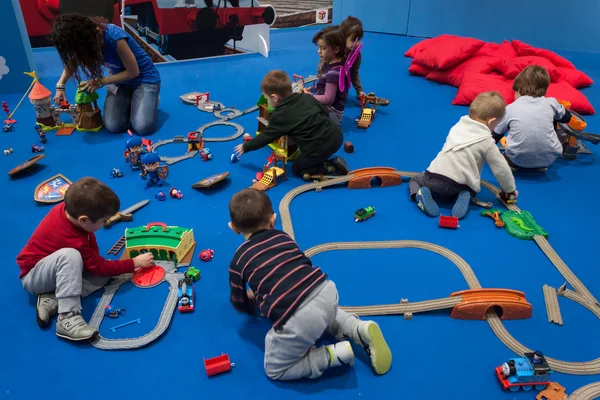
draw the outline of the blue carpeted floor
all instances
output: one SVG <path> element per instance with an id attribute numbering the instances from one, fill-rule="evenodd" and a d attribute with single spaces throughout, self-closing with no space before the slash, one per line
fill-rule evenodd
<path id="1" fill-rule="evenodd" d="M 0 157 L 1 180 L 5 192 L 0 202 L 3 213 L 1 288 L 4 311 L 0 333 L 0 399 L 12 399 L 203 398 L 297 398 L 310 394 L 330 399 L 393 397 L 407 399 L 534 399 L 534 392 L 503 393 L 492 370 L 513 355 L 495 336 L 485 321 L 454 321 L 446 312 L 418 315 L 411 322 L 397 316 L 377 318 L 395 355 L 390 373 L 379 378 L 371 372 L 365 355 L 358 348 L 355 368 L 332 370 L 319 380 L 284 383 L 269 382 L 263 371 L 264 336 L 270 324 L 235 313 L 228 300 L 228 263 L 242 239 L 228 230 L 228 200 L 235 191 L 247 187 L 268 156 L 267 149 L 245 156 L 238 165 L 228 163 L 235 142 L 209 144 L 215 159 L 206 163 L 197 158 L 172 165 L 168 183 L 184 192 L 184 199 L 158 202 L 139 177 L 129 170 L 122 157 L 127 134 L 77 133 L 65 138 L 49 134 L 45 157 L 34 172 L 11 180 L 5 173 L 31 156 L 30 146 L 38 141 L 33 128 L 34 112 L 27 102 L 17 112 L 16 132 L 0 134 L 1 150 L 12 146 L 14 154 Z M 209 263 L 193 262 L 201 269 L 202 279 L 196 286 L 196 311 L 190 315 L 175 314 L 166 335 L 145 349 L 122 352 L 104 352 L 87 345 L 75 345 L 57 339 L 53 327 L 41 332 L 35 322 L 34 300 L 21 289 L 15 257 L 49 207 L 37 205 L 32 198 L 35 185 L 59 172 L 72 180 L 91 175 L 104 180 L 120 195 L 123 208 L 147 198 L 152 203 L 134 215 L 134 222 L 96 233 L 101 247 L 106 252 L 128 227 L 156 221 L 193 228 L 199 249 L 214 248 L 216 257 Z M 343 187 L 303 194 L 290 206 L 297 239 L 303 249 L 325 242 L 408 239 L 428 241 L 449 248 L 469 262 L 483 286 L 524 290 L 534 309 L 533 319 L 505 323 L 510 333 L 522 343 L 561 360 L 586 361 L 598 357 L 599 321 L 587 310 L 569 300 L 559 299 L 565 324 L 561 327 L 548 323 L 541 285 L 561 286 L 564 280 L 533 242 L 520 241 L 499 230 L 474 207 L 457 231 L 439 229 L 437 220 L 426 217 L 409 200 L 407 184 L 391 188 L 350 191 Z M 402 55 L 417 39 L 367 34 L 361 75 L 366 88 L 392 100 L 390 107 L 380 109 L 371 129 L 358 130 L 352 120 L 360 113 L 356 100 L 349 101 L 343 124 L 345 135 L 356 147 L 355 154 L 344 155 L 352 169 L 373 166 L 391 166 L 401 170 L 420 171 L 426 168 L 443 144 L 447 131 L 467 109 L 449 105 L 457 90 L 408 75 L 409 62 Z M 179 101 L 178 96 L 189 91 L 210 91 L 211 98 L 241 109 L 254 105 L 260 94 L 260 79 L 272 68 L 307 76 L 316 70 L 317 52 L 311 41 L 314 30 L 274 32 L 270 58 L 253 55 L 160 65 L 164 84 L 161 95 L 160 130 L 152 136 L 153 141 L 186 134 L 215 118 Z M 599 215 L 591 206 L 600 195 L 598 149 L 571 162 L 559 160 L 545 175 L 518 175 L 519 207 L 529 210 L 550 234 L 550 243 L 595 296 L 600 298 L 596 238 Z M 323 267 L 338 286 L 341 305 L 365 305 L 434 299 L 468 287 L 453 264 L 432 253 L 411 249 L 331 252 L 316 256 L 314 262 Z M 128 309 L 124 320 L 105 320 L 100 332 L 108 337 L 138 336 L 153 328 L 167 292 L 166 287 L 144 290 L 128 286 L 119 291 L 112 305 Z M 61 69 L 54 51 L 36 53 L 41 81 L 52 89 Z M 204 373 L 203 357 L 213 357 L 227 352 L 236 365 L 232 373 L 208 379 Z M 230 181 L 223 188 L 201 194 L 190 187 L 195 181 L 221 171 L 231 171 Z M 600 83 L 600 55 L 563 54 Z M 596 376 L 574 376 L 555 373 L 553 378 L 570 391 L 600 378 Z M 303 182 L 293 178 L 268 192 L 276 209 L 283 195 Z M 353 223 L 353 211 L 369 205 L 375 206 L 378 215 L 362 224 Z M 140 317 L 144 323 L 117 331 L 121 336 L 111 335 L 110 326 Z M 256 114 L 237 119 L 252 135 L 256 128 Z M 583 90 L 594 105 L 600 106 L 600 90 L 595 87 Z M 85 316 L 89 319 L 100 294 L 84 300 Z M 183 154 L 185 148 L 172 145 L 159 149 L 166 155 Z M 229 127 L 207 130 L 207 136 L 229 136 Z M 108 175 L 115 166 L 126 172 L 124 178 L 112 179 Z M 590 130 L 600 131 L 599 118 L 588 118 Z M 14 96 L 2 99 L 14 106 L 20 97 Z M 491 194 L 483 190 L 480 199 L 491 200 Z M 483 178 L 494 181 L 488 168 Z"/>

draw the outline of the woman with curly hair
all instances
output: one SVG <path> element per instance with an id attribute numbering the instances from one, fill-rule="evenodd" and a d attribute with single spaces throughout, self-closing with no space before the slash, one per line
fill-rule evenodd
<path id="1" fill-rule="evenodd" d="M 80 82 L 82 90 L 93 92 L 107 85 L 107 92 L 104 109 L 106 128 L 112 132 L 124 132 L 131 126 L 136 133 L 142 135 L 154 132 L 158 115 L 158 107 L 161 78 L 151 59 L 136 41 L 124 30 L 112 24 L 104 24 L 79 14 L 65 14 L 57 16 L 51 36 L 63 63 L 64 70 L 56 86 L 54 101 L 58 104 L 65 98 L 65 84 L 71 77 Z M 105 65 L 110 73 L 107 77 L 102 73 Z"/>

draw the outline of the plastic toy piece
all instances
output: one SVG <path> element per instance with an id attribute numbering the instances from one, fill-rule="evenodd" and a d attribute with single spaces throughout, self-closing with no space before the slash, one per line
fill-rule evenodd
<path id="1" fill-rule="evenodd" d="M 217 184 L 224 181 L 229 175 L 231 173 L 227 172 L 221 172 L 223 173 L 216 174 L 206 178 L 192 185 L 192 188 L 197 189 L 206 189 L 211 188 Z"/>
<path id="2" fill-rule="evenodd" d="M 191 260 L 195 246 L 193 229 L 185 228 L 177 226 L 168 226 L 164 223 L 154 222 L 147 225 L 133 228 L 127 228 L 125 232 L 126 244 L 126 250 L 121 259 L 133 258 L 145 251 L 150 251 L 154 256 L 155 262 L 160 261 L 169 261 L 175 263 L 186 263 Z"/>
<path id="3" fill-rule="evenodd" d="M 138 170 L 141 166 L 141 155 L 145 153 L 145 151 L 141 137 L 135 136 L 130 136 L 126 143 L 125 147 L 126 149 L 124 154 L 126 161 L 130 163 L 132 170 Z"/>
<path id="4" fill-rule="evenodd" d="M 536 235 L 539 236 L 549 237 L 548 232 L 543 229 L 534 219 L 529 211 L 520 211 L 518 212 L 510 210 L 501 213 L 501 218 L 505 225 L 505 229 L 510 235 L 523 240 L 532 240 Z"/>
<path id="5" fill-rule="evenodd" d="M 373 104 L 377 106 L 388 106 L 391 102 L 387 99 L 376 96 L 374 92 L 370 92 L 369 94 L 365 95 L 364 96 L 364 101 L 367 103 Z"/>
<path id="6" fill-rule="evenodd" d="M 251 135 L 249 133 L 245 133 L 243 136 L 243 141 L 246 142 L 247 142 L 253 139 Z"/>
<path id="7" fill-rule="evenodd" d="M 124 308 L 114 308 L 110 305 L 109 305 L 105 307 L 104 314 L 105 317 L 113 318 L 115 319 L 125 315 L 126 311 Z"/>
<path id="8" fill-rule="evenodd" d="M 555 382 L 550 382 L 547 387 L 547 388 L 543 390 L 536 396 L 536 400 L 566 400 L 569 398 L 565 392 L 565 388 L 559 384 Z"/>
<path id="9" fill-rule="evenodd" d="M 236 365 L 231 362 L 229 357 L 227 354 L 223 354 L 220 356 L 208 359 L 204 359 L 204 363 L 207 375 L 208 377 L 212 376 L 226 372 L 229 372 Z"/>
<path id="10" fill-rule="evenodd" d="M 351 142 L 347 141 L 346 141 L 344 145 L 344 149 L 346 153 L 353 153 L 354 151 L 354 146 Z"/>
<path id="11" fill-rule="evenodd" d="M 199 255 L 199 259 L 202 261 L 207 262 L 211 260 L 214 256 L 214 250 L 210 249 L 206 249 L 208 250 L 202 250 Z"/>
<path id="12" fill-rule="evenodd" d="M 33 145 L 32 144 L 31 149 L 32 153 L 39 153 L 44 152 L 44 148 L 43 146 Z"/>
<path id="13" fill-rule="evenodd" d="M 371 188 L 373 179 L 379 179 L 381 182 L 380 187 L 386 187 L 400 185 L 402 182 L 402 178 L 399 172 L 393 168 L 385 167 L 373 167 L 369 168 L 365 168 L 352 171 L 347 174 L 352 176 L 348 183 L 348 189 L 358 189 Z"/>
<path id="14" fill-rule="evenodd" d="M 458 224 L 458 219 L 457 217 L 449 216 L 440 216 L 439 222 L 439 226 L 445 228 L 447 228 L 456 229 L 460 227 Z"/>
<path id="15" fill-rule="evenodd" d="M 490 209 L 493 207 L 493 203 L 491 202 L 484 202 L 477 198 L 472 198 L 471 203 L 472 201 L 472 204 L 488 209 Z"/>
<path id="16" fill-rule="evenodd" d="M 280 183 L 286 180 L 286 169 L 285 164 L 287 157 L 273 151 L 271 156 L 267 159 L 267 164 L 264 165 L 262 175 L 261 173 L 257 174 L 257 181 L 252 184 L 251 188 L 263 191 L 266 191 Z"/>
<path id="17" fill-rule="evenodd" d="M 554 323 L 560 326 L 564 325 L 558 301 L 556 289 L 548 285 L 543 285 L 543 291 L 546 308 L 549 323 Z"/>
<path id="18" fill-rule="evenodd" d="M 114 224 L 121 221 L 125 222 L 129 222 L 133 220 L 133 213 L 147 205 L 151 201 L 147 200 L 143 200 L 119 212 L 110 218 L 104 223 L 104 227 L 107 228 L 111 227 Z"/>
<path id="19" fill-rule="evenodd" d="M 194 311 L 195 303 L 195 294 L 193 284 L 193 280 L 190 278 L 185 278 L 178 281 L 178 295 L 179 299 L 178 304 L 178 309 L 180 313 L 188 313 Z"/>
<path id="20" fill-rule="evenodd" d="M 14 150 L 11 148 L 4 150 L 4 155 L 8 155 L 13 153 Z"/>
<path id="21" fill-rule="evenodd" d="M 207 161 L 212 160 L 213 157 L 211 152 L 209 148 L 205 148 L 201 150 L 200 149 L 199 154 L 203 161 Z"/>
<path id="22" fill-rule="evenodd" d="M 188 133 L 187 137 L 188 149 L 188 153 L 193 151 L 197 151 L 201 150 L 204 146 L 204 142 L 202 136 L 202 134 L 196 131 L 195 131 Z"/>
<path id="23" fill-rule="evenodd" d="M 7 114 L 7 119 L 3 122 L 8 125 L 12 125 L 17 123 L 17 120 L 13 119 L 12 118 L 12 113 L 10 113 L 10 110 L 8 105 L 5 101 L 1 101 L 3 102 L 1 103 L 3 111 Z"/>
<path id="24" fill-rule="evenodd" d="M 34 200 L 39 203 L 51 204 L 60 202 L 64 200 L 65 193 L 72 183 L 68 178 L 61 174 L 58 174 L 45 180 L 36 187 L 34 191 Z"/>
<path id="25" fill-rule="evenodd" d="M 502 311 L 498 314 L 501 320 L 510 320 L 527 319 L 532 317 L 532 306 L 527 301 L 524 293 L 519 291 L 506 289 L 471 289 L 452 293 L 449 297 L 461 297 L 462 301 L 454 307 L 450 315 L 452 318 L 466 320 L 486 320 L 486 315 L 488 311 L 496 309 Z"/>
<path id="26" fill-rule="evenodd" d="M 170 197 L 174 199 L 181 199 L 183 198 L 183 194 L 178 190 L 175 188 L 171 188 L 171 189 L 169 192 Z"/>
<path id="27" fill-rule="evenodd" d="M 129 325 L 137 323 L 137 324 L 141 324 L 142 320 L 143 319 L 139 318 L 128 322 L 111 328 L 112 333 L 116 332 L 116 330 Z"/>
<path id="28" fill-rule="evenodd" d="M 169 166 L 160 166 L 161 159 L 159 155 L 155 153 L 146 153 L 141 156 L 141 162 L 142 174 L 140 175 L 143 180 L 147 180 L 146 187 L 155 186 L 162 186 L 164 182 L 168 176 L 169 172 Z"/>
<path id="29" fill-rule="evenodd" d="M 502 220 L 500 216 L 501 212 L 500 210 L 493 209 L 493 210 L 486 211 L 488 210 L 482 210 L 481 213 L 482 216 L 486 216 L 492 218 L 495 222 L 495 226 L 500 228 L 505 226 L 505 224 Z"/>
<path id="30" fill-rule="evenodd" d="M 367 206 L 369 207 L 359 209 L 355 211 L 354 216 L 355 222 L 362 222 L 367 219 L 372 217 L 375 216 L 376 212 L 373 206 Z"/>
<path id="31" fill-rule="evenodd" d="M 239 158 L 236 154 L 232 154 L 230 158 L 230 160 L 232 164 L 237 164 L 235 163 L 239 162 Z"/>
<path id="32" fill-rule="evenodd" d="M 113 170 L 111 172 L 110 176 L 114 178 L 117 177 L 122 177 L 124 176 L 123 172 L 119 169 L 117 168 L 113 168 Z"/>
<path id="33" fill-rule="evenodd" d="M 510 220 L 513 222 L 523 230 L 528 231 L 533 231 L 533 229 L 526 227 L 524 221 L 520 218 L 515 217 L 511 217 Z"/>
<path id="34" fill-rule="evenodd" d="M 501 192 L 501 198 L 508 204 L 513 204 L 517 202 L 517 201 L 516 197 L 514 193 L 509 193 Z"/>
<path id="35" fill-rule="evenodd" d="M 200 278 L 200 271 L 196 268 L 190 265 L 184 275 L 187 279 L 188 278 L 192 279 L 193 282 L 197 282 Z"/>
<path id="36" fill-rule="evenodd" d="M 160 201 L 162 201 L 166 200 L 166 198 L 165 194 L 161 191 L 160 191 L 155 194 L 155 198 Z"/>
<path id="37" fill-rule="evenodd" d="M 6 124 L 3 128 L 3 132 L 9 132 L 14 131 L 14 129 L 13 125 L 9 124 Z"/>
<path id="38" fill-rule="evenodd" d="M 165 271 L 162 267 L 154 265 L 150 267 L 138 269 L 133 275 L 132 280 L 133 284 L 139 287 L 146 288 L 154 287 L 161 283 L 165 277 Z"/>
<path id="39" fill-rule="evenodd" d="M 46 134 L 43 130 L 41 126 L 39 124 L 35 124 L 34 127 L 42 143 L 45 144 L 47 143 L 47 139 Z"/>
<path id="40" fill-rule="evenodd" d="M 517 391 L 522 388 L 524 390 L 529 390 L 533 388 L 540 390 L 546 389 L 550 383 L 550 374 L 553 372 L 542 353 L 538 351 L 531 353 L 525 353 L 523 357 L 512 358 L 508 361 L 495 369 L 496 376 L 504 390 Z"/>
<path id="41" fill-rule="evenodd" d="M 111 248 L 107 253 L 107 255 L 116 255 L 122 250 L 126 243 L 126 241 L 125 236 L 122 236 Z"/>

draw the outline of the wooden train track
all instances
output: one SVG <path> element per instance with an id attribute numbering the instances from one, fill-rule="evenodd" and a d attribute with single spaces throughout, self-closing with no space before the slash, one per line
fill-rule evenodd
<path id="1" fill-rule="evenodd" d="M 118 253 L 122 250 L 126 243 L 125 235 L 124 237 L 123 235 L 112 247 L 107 253 L 107 255 L 118 255 Z"/>
<path id="2" fill-rule="evenodd" d="M 543 285 L 543 291 L 549 323 L 554 323 L 561 326 L 563 325 L 563 321 L 558 302 L 557 292 L 555 288 L 548 285 Z"/>

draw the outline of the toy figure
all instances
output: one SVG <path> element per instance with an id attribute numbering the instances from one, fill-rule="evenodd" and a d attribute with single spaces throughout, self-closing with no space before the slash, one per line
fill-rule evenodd
<path id="1" fill-rule="evenodd" d="M 251 135 L 248 133 L 244 133 L 243 137 L 243 141 L 246 142 L 247 142 L 253 139 Z"/>
<path id="2" fill-rule="evenodd" d="M 236 164 L 239 160 L 239 158 L 235 153 L 231 155 L 230 160 L 232 164 Z"/>
<path id="3" fill-rule="evenodd" d="M 12 124 L 7 124 L 3 127 L 3 131 L 5 132 L 9 132 L 14 130 L 14 126 L 13 128 Z"/>
<path id="4" fill-rule="evenodd" d="M 201 133 L 193 131 L 195 132 L 192 132 L 188 133 L 188 150 L 186 151 L 190 152 L 194 150 L 201 150 L 203 147 L 203 141 Z"/>
<path id="5" fill-rule="evenodd" d="M 183 194 L 178 190 L 176 188 L 172 188 L 169 193 L 172 199 L 173 198 L 179 199 L 183 198 Z"/>
<path id="6" fill-rule="evenodd" d="M 33 145 L 32 145 L 31 149 L 32 153 L 39 153 L 44 151 L 44 147 L 43 146 Z"/>
<path id="7" fill-rule="evenodd" d="M 532 358 L 533 364 L 542 364 L 544 361 L 542 352 L 538 351 L 535 351 Z"/>
<path id="8" fill-rule="evenodd" d="M 212 159 L 212 154 L 208 148 L 201 149 L 199 153 L 200 155 L 204 161 L 207 161 Z"/>
<path id="9" fill-rule="evenodd" d="M 131 163 L 131 169 L 135 170 L 139 169 L 141 165 L 141 155 L 145 153 L 143 142 L 141 138 L 137 136 L 132 136 L 127 140 L 126 145 L 125 157 L 127 162 Z"/>
<path id="10" fill-rule="evenodd" d="M 43 132 L 42 128 L 39 124 L 35 124 L 34 127 L 34 128 L 38 134 L 40 139 L 43 144 L 47 144 L 47 140 L 45 132 Z"/>
<path id="11" fill-rule="evenodd" d="M 146 186 L 163 186 L 163 180 L 167 178 L 168 174 L 168 166 L 160 166 L 160 156 L 155 153 L 146 153 L 141 156 L 142 173 L 141 175 L 142 179 L 147 180 L 147 177 L 149 177 Z"/>
<path id="12" fill-rule="evenodd" d="M 112 172 L 111 173 L 111 177 L 123 177 L 124 175 L 121 170 L 117 168 L 113 168 Z"/>
<path id="13" fill-rule="evenodd" d="M 117 318 L 125 315 L 125 309 L 118 308 L 114 309 L 113 309 L 111 305 L 109 305 L 105 307 L 104 315 L 111 318 Z"/>
<path id="14" fill-rule="evenodd" d="M 162 201 L 166 200 L 166 198 L 165 194 L 161 191 L 160 191 L 155 194 L 155 198 L 160 201 Z"/>
<path id="15" fill-rule="evenodd" d="M 211 260 L 212 259 L 214 255 L 214 251 L 212 249 L 208 249 L 206 250 L 202 250 L 199 255 L 199 259 L 202 261 L 206 262 Z"/>

